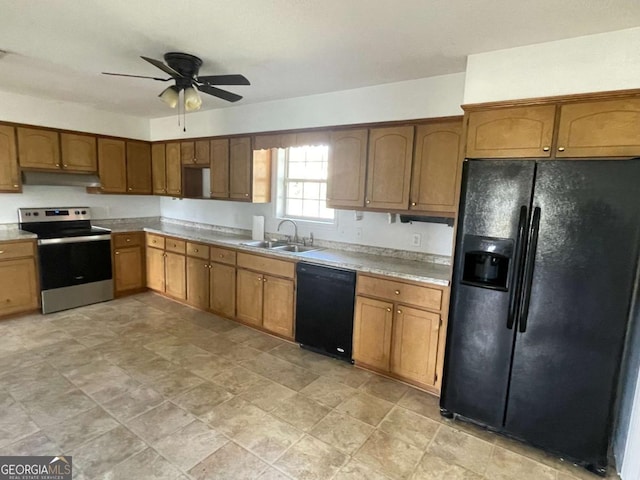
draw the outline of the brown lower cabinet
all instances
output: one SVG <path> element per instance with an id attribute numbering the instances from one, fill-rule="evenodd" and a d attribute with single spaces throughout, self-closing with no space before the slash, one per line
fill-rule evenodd
<path id="1" fill-rule="evenodd" d="M 357 284 L 357 292 L 354 325 L 353 356 L 356 364 L 403 380 L 435 393 L 439 393 L 441 383 L 443 355 L 444 351 L 446 310 L 448 303 L 448 288 L 435 288 L 421 284 L 410 283 L 393 279 L 359 274 Z"/>
<path id="2" fill-rule="evenodd" d="M 186 275 L 186 297 L 187 303 L 197 308 L 205 310 L 209 308 L 209 279 L 210 273 L 209 248 L 205 245 L 187 242 Z"/>
<path id="3" fill-rule="evenodd" d="M 114 296 L 121 296 L 126 294 L 138 292 L 144 289 L 146 285 L 145 277 L 144 236 L 143 232 L 135 232 L 131 233 L 122 233 L 112 234 L 112 259 L 114 283 Z"/>
<path id="4" fill-rule="evenodd" d="M 209 307 L 212 312 L 228 318 L 236 318 L 236 252 L 232 250 L 216 247 L 210 247 L 210 276 L 209 280 L 210 288 Z"/>
<path id="5" fill-rule="evenodd" d="M 165 294 L 179 300 L 186 300 L 186 270 L 185 241 L 171 238 L 166 238 L 160 235 L 152 234 L 147 234 L 146 245 L 147 271 L 147 287 L 151 289 Z"/>
<path id="6" fill-rule="evenodd" d="M 39 307 L 39 293 L 35 259 L 35 241 L 18 241 L 16 242 L 0 242 L 0 317 L 13 314 L 34 310 Z"/>

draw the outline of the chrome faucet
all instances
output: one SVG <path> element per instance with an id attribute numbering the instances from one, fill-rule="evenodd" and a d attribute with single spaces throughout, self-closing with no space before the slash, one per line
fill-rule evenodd
<path id="1" fill-rule="evenodd" d="M 298 233 L 298 229 L 297 225 L 293 220 L 289 219 L 284 219 L 278 224 L 277 231 L 280 231 L 280 228 L 284 222 L 289 222 L 294 226 L 294 230 L 293 243 L 299 243 Z M 289 239 L 291 238 L 289 235 Z"/>

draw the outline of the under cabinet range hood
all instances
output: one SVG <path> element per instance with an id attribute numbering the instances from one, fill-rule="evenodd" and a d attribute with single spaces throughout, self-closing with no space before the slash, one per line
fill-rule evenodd
<path id="1" fill-rule="evenodd" d="M 70 186 L 85 187 L 101 187 L 100 178 L 94 174 L 78 174 L 62 172 L 23 171 L 22 172 L 22 183 L 26 185 Z"/>

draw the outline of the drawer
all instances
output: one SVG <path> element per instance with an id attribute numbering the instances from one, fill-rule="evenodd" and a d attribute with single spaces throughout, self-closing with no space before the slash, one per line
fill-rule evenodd
<path id="1" fill-rule="evenodd" d="M 357 293 L 361 295 L 376 297 L 395 302 L 404 303 L 434 310 L 441 310 L 442 306 L 442 290 L 410 284 L 401 282 L 362 275 L 359 275 L 357 283 Z"/>
<path id="2" fill-rule="evenodd" d="M 147 233 L 146 236 L 146 242 L 147 246 L 153 247 L 155 248 L 164 249 L 165 247 L 165 238 L 162 236 L 154 234 Z"/>
<path id="3" fill-rule="evenodd" d="M 112 240 L 114 248 L 119 248 L 131 246 L 137 246 L 142 244 L 142 240 L 143 234 L 138 232 L 139 233 L 126 233 L 112 234 Z"/>
<path id="4" fill-rule="evenodd" d="M 0 243 L 0 260 L 10 259 L 24 257 L 34 256 L 34 242 L 30 241 L 26 241 L 24 242 L 14 242 Z"/>
<path id="5" fill-rule="evenodd" d="M 173 238 L 165 238 L 165 250 L 173 252 L 183 254 L 185 254 L 186 250 L 186 241 Z"/>
<path id="6" fill-rule="evenodd" d="M 243 253 L 237 253 L 237 263 L 238 267 L 249 269 L 277 276 L 292 278 L 294 277 L 295 269 L 295 263 L 271 258 Z"/>
<path id="7" fill-rule="evenodd" d="M 210 247 L 210 259 L 215 262 L 232 265 L 236 265 L 236 253 L 235 251 L 217 247 Z"/>
<path id="8" fill-rule="evenodd" d="M 208 260 L 209 258 L 209 249 L 207 245 L 199 244 L 200 243 L 186 242 L 186 251 L 187 255 L 198 258 Z"/>

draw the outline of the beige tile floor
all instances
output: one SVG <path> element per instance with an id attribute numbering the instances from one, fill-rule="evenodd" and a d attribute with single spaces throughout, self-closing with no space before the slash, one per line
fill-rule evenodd
<path id="1" fill-rule="evenodd" d="M 460 422 L 446 421 L 439 416 L 436 398 L 407 386 L 317 354 L 227 320 L 189 308 L 150 293 L 45 316 L 31 315 L 0 322 L 0 455 L 72 454 L 77 480 L 116 479 L 234 479 L 368 479 L 467 479 L 567 480 L 599 478 L 541 452 Z"/>

